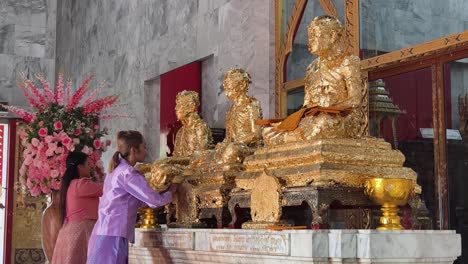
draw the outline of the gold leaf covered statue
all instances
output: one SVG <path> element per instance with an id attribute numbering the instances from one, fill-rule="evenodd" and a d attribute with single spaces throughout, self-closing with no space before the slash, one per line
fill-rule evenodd
<path id="1" fill-rule="evenodd" d="M 331 203 L 338 201 L 342 206 L 373 205 L 364 192 L 364 184 L 370 179 L 385 179 L 381 183 L 387 185 L 382 189 L 390 188 L 389 184 L 395 180 L 403 183 L 405 190 L 418 191 L 415 172 L 403 166 L 405 158 L 401 152 L 392 149 L 391 145 L 383 140 L 367 136 L 368 121 L 367 110 L 367 83 L 360 69 L 360 61 L 358 57 L 349 53 L 345 47 L 343 28 L 338 19 L 328 16 L 321 16 L 312 20 L 308 30 L 309 52 L 318 56 L 307 69 L 304 80 L 305 94 L 303 108 L 284 119 L 261 120 L 256 123 L 267 126 L 263 131 L 263 139 L 267 147 L 259 148 L 243 161 L 244 170 L 235 177 L 235 188 L 231 190 L 228 206 L 232 216 L 232 225 L 237 223 L 236 208 L 251 208 L 252 221 L 243 224 L 242 228 L 262 228 L 287 224 L 281 216 L 282 210 L 291 206 L 301 206 L 305 200 L 312 214 L 312 221 L 306 225 L 318 227 L 327 225 L 326 213 Z M 389 199 L 386 206 L 400 205 L 406 202 L 393 200 Z M 398 219 L 392 216 L 393 223 L 398 227 Z"/>
<path id="2" fill-rule="evenodd" d="M 193 155 L 195 151 L 203 151 L 209 148 L 212 143 L 212 137 L 211 132 L 207 124 L 202 120 L 197 111 L 200 104 L 198 93 L 191 91 L 182 91 L 176 95 L 176 108 L 175 108 L 177 119 L 182 122 L 182 127 L 177 131 L 174 147 L 173 157 L 187 157 Z"/>
<path id="3" fill-rule="evenodd" d="M 227 111 L 225 124 L 226 128 L 226 134 L 224 140 L 216 145 L 214 153 L 207 153 L 199 159 L 193 162 L 193 166 L 198 166 L 202 164 L 208 165 L 209 163 L 214 164 L 240 163 L 248 155 L 252 154 L 255 148 L 261 144 L 262 140 L 262 136 L 261 127 L 254 122 L 262 118 L 262 112 L 259 101 L 253 97 L 248 96 L 248 89 L 251 82 L 251 76 L 244 70 L 237 67 L 226 72 L 223 82 L 223 86 L 227 97 L 232 100 L 232 104 Z"/>
<path id="4" fill-rule="evenodd" d="M 367 129 L 367 111 L 363 104 L 366 94 L 366 86 L 361 78 L 360 61 L 358 57 L 347 52 L 342 38 L 343 34 L 343 27 L 338 19 L 328 16 L 319 16 L 312 21 L 308 29 L 309 51 L 319 57 L 310 64 L 305 75 L 305 94 L 303 108 L 288 117 L 280 123 L 272 123 L 275 121 L 263 120 L 262 124 L 273 125 L 264 129 L 263 135 L 266 144 L 275 145 L 290 142 L 324 138 L 357 138 L 363 136 Z"/>
<path id="5" fill-rule="evenodd" d="M 148 176 L 149 182 L 153 184 L 153 188 L 158 189 L 163 188 L 176 176 L 180 176 L 183 171 L 180 167 L 188 165 L 191 156 L 196 152 L 202 152 L 208 149 L 212 143 L 212 136 L 211 131 L 205 122 L 202 120 L 197 111 L 200 104 L 198 93 L 184 90 L 176 95 L 176 105 L 175 109 L 177 118 L 182 123 L 182 127 L 178 131 L 176 135 L 173 157 L 155 161 L 153 164 L 144 164 L 139 166 L 140 170 Z"/>
<path id="6" fill-rule="evenodd" d="M 228 110 L 226 116 L 226 135 L 224 140 L 216 146 L 218 163 L 241 162 L 245 156 L 252 153 L 251 149 L 260 145 L 262 137 L 261 132 L 261 127 L 254 123 L 262 118 L 262 111 L 259 102 L 255 98 L 248 96 L 248 88 L 251 81 L 251 76 L 244 70 L 237 67 L 226 72 L 223 83 L 224 90 L 228 98 L 232 100 L 232 104 Z"/>
<path id="7" fill-rule="evenodd" d="M 222 220 L 223 211 L 227 211 L 227 204 L 229 200 L 229 193 L 235 186 L 234 179 L 244 167 L 242 163 L 246 156 L 251 155 L 262 142 L 261 127 L 254 122 L 262 118 L 262 111 L 259 103 L 255 98 L 248 96 L 248 88 L 251 81 L 250 75 L 243 69 L 236 68 L 227 71 L 224 77 L 223 84 L 225 92 L 228 98 L 233 101 L 227 112 L 225 124 L 226 128 L 226 133 L 224 141 L 216 145 L 214 150 L 206 151 L 201 155 L 197 157 L 195 156 L 190 165 L 191 169 L 191 176 L 186 180 L 193 183 L 197 203 L 189 208 L 196 207 L 195 214 L 191 214 L 188 218 L 194 223 L 198 223 L 199 219 L 210 218 L 213 214 L 217 220 L 217 225 L 220 227 L 228 223 Z"/>
<path id="8" fill-rule="evenodd" d="M 182 123 L 182 127 L 177 131 L 173 156 L 171 157 L 156 161 L 150 164 L 142 164 L 137 167 L 142 172 L 152 188 L 159 191 L 163 191 L 172 183 L 182 183 L 185 179 L 184 172 L 190 162 L 191 157 L 197 152 L 202 152 L 208 149 L 212 144 L 212 136 L 211 131 L 207 125 L 200 117 L 197 111 L 200 104 L 198 93 L 191 91 L 182 91 L 176 95 L 176 105 L 175 109 L 177 118 Z M 193 203 L 194 197 L 190 187 L 183 183 L 178 189 L 177 195 L 174 202 L 177 204 L 177 220 L 183 222 L 186 215 L 193 215 L 194 212 L 189 213 L 189 211 L 197 209 L 189 206 Z M 171 216 L 174 210 L 170 207 L 168 215 Z M 147 213 L 145 217 L 152 215 Z M 151 222 L 147 218 L 145 222 Z"/>

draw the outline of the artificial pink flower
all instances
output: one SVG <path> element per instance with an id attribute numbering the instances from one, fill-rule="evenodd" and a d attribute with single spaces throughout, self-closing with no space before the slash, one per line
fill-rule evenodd
<path id="1" fill-rule="evenodd" d="M 117 99 L 116 95 L 97 99 L 98 91 L 93 91 L 90 96 L 86 95 L 91 78 L 87 78 L 74 94 L 71 94 L 72 83 L 67 81 L 65 89 L 63 74 L 59 73 L 55 91 L 50 90 L 50 84 L 41 76 L 36 76 L 42 85 L 42 90 L 38 89 L 31 80 L 26 79 L 20 83 L 20 87 L 35 112 L 29 112 L 13 106 L 3 106 L 9 111 L 19 116 L 28 124 L 33 124 L 18 132 L 21 142 L 24 147 L 22 163 L 19 170 L 20 175 L 19 179 L 22 184 L 27 187 L 33 196 L 50 193 L 51 191 L 60 189 L 60 180 L 66 169 L 66 159 L 70 151 L 75 150 L 75 146 L 80 149 L 89 156 L 90 165 L 97 176 L 102 175 L 102 169 L 103 165 L 101 159 L 102 152 L 111 144 L 110 140 L 102 141 L 96 135 L 101 134 L 99 122 L 101 115 L 101 110 L 111 107 Z M 48 123 L 48 119 L 36 120 L 38 115 L 43 116 L 64 116 L 62 120 Z M 97 118 L 96 122 L 90 123 L 87 114 L 92 114 Z M 64 131 L 68 126 L 75 126 L 76 129 Z M 82 99 L 86 99 L 84 103 L 79 105 Z M 108 130 L 104 128 L 102 132 L 106 134 Z M 62 107 L 51 107 L 56 104 Z M 63 120 L 70 121 L 65 124 Z M 35 138 L 30 135 L 37 135 Z"/>
<path id="2" fill-rule="evenodd" d="M 36 185 L 37 186 L 33 186 L 29 187 L 31 195 L 34 197 L 38 196 L 41 192 L 41 189 Z"/>
<path id="3" fill-rule="evenodd" d="M 32 146 L 37 147 L 38 146 L 40 142 L 37 138 L 33 138 L 31 141 Z"/>
<path id="4" fill-rule="evenodd" d="M 91 155 L 92 154 L 92 150 L 87 146 L 84 146 L 82 150 L 82 152 L 88 155 Z"/>
<path id="5" fill-rule="evenodd" d="M 50 175 L 52 178 L 56 178 L 60 175 L 58 170 L 51 170 Z"/>
<path id="6" fill-rule="evenodd" d="M 76 129 L 73 133 L 73 135 L 77 136 L 81 134 L 81 129 Z"/>
<path id="7" fill-rule="evenodd" d="M 58 147 L 55 151 L 56 154 L 60 154 L 64 152 L 64 151 L 63 147 Z"/>
<path id="8" fill-rule="evenodd" d="M 41 191 L 45 194 L 49 194 L 51 191 L 50 187 L 42 183 L 40 186 Z"/>
<path id="9" fill-rule="evenodd" d="M 54 137 L 49 135 L 45 137 L 44 140 L 46 143 L 50 143 L 54 141 Z"/>
<path id="10" fill-rule="evenodd" d="M 97 139 L 93 141 L 93 145 L 95 149 L 100 149 L 102 145 L 102 142 L 99 140 Z"/>
<path id="11" fill-rule="evenodd" d="M 39 136 L 44 137 L 48 135 L 48 129 L 46 128 L 40 128 L 38 132 Z"/>
<path id="12" fill-rule="evenodd" d="M 64 103 L 64 90 L 63 79 L 63 75 L 64 74 L 60 73 L 59 74 L 55 90 L 54 98 L 57 103 L 61 105 L 65 104 Z"/>
<path id="13" fill-rule="evenodd" d="M 63 138 L 61 142 L 62 142 L 63 146 L 64 146 L 69 150 L 71 150 L 71 148 L 73 145 L 72 139 L 71 138 L 67 136 L 68 137 Z"/>
<path id="14" fill-rule="evenodd" d="M 56 121 L 54 124 L 54 129 L 57 130 L 62 130 L 63 128 L 62 122 L 60 121 Z"/>

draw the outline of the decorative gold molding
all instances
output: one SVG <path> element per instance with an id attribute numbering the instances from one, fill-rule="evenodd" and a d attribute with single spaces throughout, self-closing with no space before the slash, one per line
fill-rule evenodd
<path id="1" fill-rule="evenodd" d="M 348 41 L 348 48 L 351 53 L 359 57 L 360 48 L 359 15 L 359 0 L 345 0 L 345 37 Z"/>
<path id="2" fill-rule="evenodd" d="M 462 32 L 440 38 L 417 45 L 405 48 L 385 54 L 367 59 L 362 61 L 362 70 L 366 70 L 368 71 L 387 66 L 396 63 L 409 60 L 418 57 L 429 55 L 442 49 L 449 48 L 453 48 L 462 45 L 468 45 L 468 30 Z"/>

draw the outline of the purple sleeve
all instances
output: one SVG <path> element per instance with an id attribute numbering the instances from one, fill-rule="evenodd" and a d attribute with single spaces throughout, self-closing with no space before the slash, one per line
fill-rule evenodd
<path id="1" fill-rule="evenodd" d="M 139 200 L 145 203 L 153 208 L 162 206 L 167 204 L 172 201 L 172 192 L 166 192 L 161 194 L 155 191 L 151 188 L 147 182 L 144 177 L 135 170 L 131 170 L 126 174 L 124 187 L 126 191 Z"/>

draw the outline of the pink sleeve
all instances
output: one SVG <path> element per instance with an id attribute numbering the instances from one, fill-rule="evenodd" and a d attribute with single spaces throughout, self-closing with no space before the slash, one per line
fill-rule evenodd
<path id="1" fill-rule="evenodd" d="M 93 180 L 87 179 L 79 179 L 76 186 L 76 192 L 78 197 L 98 197 L 102 196 L 103 192 L 103 184 L 101 183 L 91 181 Z"/>
<path id="2" fill-rule="evenodd" d="M 172 192 L 159 193 L 153 190 L 149 185 L 144 177 L 135 170 L 130 170 L 125 176 L 125 182 L 124 187 L 126 191 L 139 200 L 154 208 L 168 204 L 172 201 Z"/>

